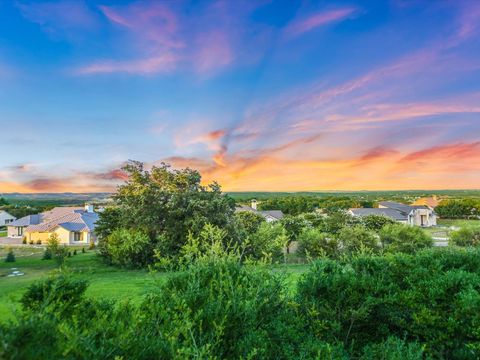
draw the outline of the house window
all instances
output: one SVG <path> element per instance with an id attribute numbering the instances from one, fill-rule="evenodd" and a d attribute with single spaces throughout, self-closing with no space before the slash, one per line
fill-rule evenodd
<path id="1" fill-rule="evenodd" d="M 23 227 L 17 227 L 17 235 L 19 236 L 23 236 L 23 229 L 24 231 Z"/>
<path id="2" fill-rule="evenodd" d="M 72 233 L 74 234 L 74 241 L 79 242 L 79 241 L 83 241 L 83 237 L 81 232 L 76 232 Z"/>
<path id="3" fill-rule="evenodd" d="M 5 222 L 5 224 L 9 224 L 9 223 L 13 222 L 13 219 L 6 219 Z"/>

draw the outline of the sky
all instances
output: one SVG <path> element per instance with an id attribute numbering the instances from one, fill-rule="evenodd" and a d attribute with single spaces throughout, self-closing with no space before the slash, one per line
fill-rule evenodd
<path id="1" fill-rule="evenodd" d="M 226 191 L 368 190 L 480 188 L 480 0 L 277 1 L 273 0 L 179 1 L 102 1 L 78 0 L 44 1 L 0 0 L 0 192 L 86 192 L 111 191 L 126 178 L 121 169 L 127 160 L 143 161 L 147 168 L 165 162 L 176 168 L 190 167 L 200 171 L 205 183 L 217 180 Z"/>

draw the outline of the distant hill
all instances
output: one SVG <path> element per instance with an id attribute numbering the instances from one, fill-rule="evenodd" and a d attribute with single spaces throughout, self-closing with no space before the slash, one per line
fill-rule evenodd
<path id="1" fill-rule="evenodd" d="M 45 206 L 50 205 L 71 205 L 84 204 L 85 202 L 102 203 L 108 202 L 112 194 L 110 193 L 4 193 L 0 193 L 0 197 L 5 198 L 10 204 L 23 205 L 28 205 L 32 206 L 39 205 Z"/>

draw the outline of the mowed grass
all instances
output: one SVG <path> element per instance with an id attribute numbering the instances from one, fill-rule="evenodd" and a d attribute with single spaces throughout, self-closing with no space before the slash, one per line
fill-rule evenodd
<path id="1" fill-rule="evenodd" d="M 120 269 L 106 265 L 100 260 L 94 251 L 81 252 L 77 250 L 78 254 L 66 259 L 67 269 L 75 277 L 88 280 L 89 284 L 86 295 L 95 298 L 128 299 L 135 302 L 140 301 L 145 293 L 160 282 L 165 280 L 168 275 L 164 273 L 150 273 L 145 270 L 132 270 Z M 36 281 L 47 277 L 56 271 L 57 267 L 54 260 L 42 260 L 43 251 L 31 252 L 28 256 L 28 251 L 24 249 L 14 248 L 17 260 L 13 263 L 7 263 L 0 254 L 0 322 L 13 318 L 14 312 L 20 310 L 19 300 L 29 285 Z M 12 267 L 25 274 L 21 276 L 9 277 L 7 275 L 12 273 Z"/>
<path id="2" fill-rule="evenodd" d="M 122 300 L 129 300 L 136 303 L 140 302 L 147 293 L 167 280 L 171 273 L 159 272 L 150 272 L 146 270 L 130 270 L 109 266 L 103 263 L 95 251 L 88 250 L 83 254 L 80 247 L 74 256 L 66 259 L 67 270 L 75 277 L 86 280 L 90 283 L 86 293 L 86 297 Z M 19 301 L 29 285 L 38 280 L 46 278 L 58 271 L 55 260 L 42 260 L 44 248 L 38 247 L 11 247 L 16 255 L 16 261 L 12 263 L 5 263 L 5 256 L 8 250 L 6 246 L 0 248 L 0 323 L 15 319 L 15 312 L 21 311 Z M 274 265 L 271 271 L 284 273 L 290 290 L 294 292 L 298 278 L 308 269 L 308 265 L 287 264 L 289 265 Z M 21 276 L 9 277 L 7 275 L 12 273 L 12 267 L 25 274 Z"/>
<path id="3" fill-rule="evenodd" d="M 453 219 L 439 219 L 436 223 L 440 226 L 444 226 L 451 227 L 449 226 L 462 227 L 466 227 L 471 226 L 476 227 L 480 227 L 480 220 L 473 220 Z"/>
<path id="4" fill-rule="evenodd" d="M 7 231 L 5 230 L 0 230 L 0 237 L 6 237 L 7 235 Z"/>

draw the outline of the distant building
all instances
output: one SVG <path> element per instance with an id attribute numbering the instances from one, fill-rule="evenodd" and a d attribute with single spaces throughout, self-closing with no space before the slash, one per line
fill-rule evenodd
<path id="1" fill-rule="evenodd" d="M 281 210 L 267 210 L 263 211 L 257 210 L 257 202 L 254 198 L 251 202 L 251 206 L 237 206 L 234 212 L 238 212 L 247 211 L 256 213 L 264 217 L 267 222 L 272 222 L 277 221 L 283 218 L 284 214 Z"/>
<path id="2" fill-rule="evenodd" d="M 412 205 L 423 205 L 427 206 L 432 209 L 434 209 L 439 205 L 440 201 L 437 197 L 438 196 L 434 196 L 430 197 L 423 197 L 416 200 Z"/>
<path id="3" fill-rule="evenodd" d="M 12 222 L 16 220 L 16 218 L 7 212 L 3 210 L 0 210 L 0 226 L 5 226 Z"/>
<path id="4" fill-rule="evenodd" d="M 84 208 L 80 207 L 56 207 L 49 211 L 42 213 L 23 217 L 13 222 L 8 225 L 8 236 L 13 238 L 18 237 L 24 238 L 29 242 L 38 242 L 45 243 L 50 236 L 54 233 L 58 235 L 61 244 L 88 244 L 91 242 L 96 242 L 96 237 L 94 231 L 96 223 L 98 219 L 98 215 L 94 210 L 92 205 L 86 204 Z"/>
<path id="5" fill-rule="evenodd" d="M 432 208 L 425 205 L 407 205 L 395 202 L 384 201 L 379 203 L 379 208 L 366 208 L 350 209 L 349 212 L 352 216 L 362 217 L 370 215 L 382 215 L 392 219 L 395 221 L 411 225 L 426 227 L 436 226 L 437 222 L 436 219 L 436 215 Z"/>

